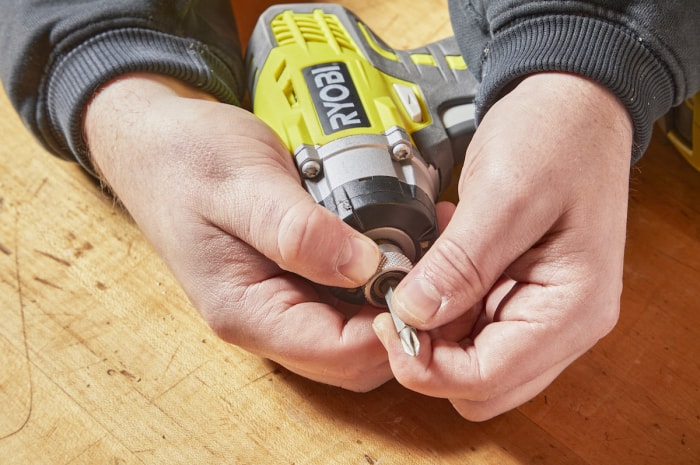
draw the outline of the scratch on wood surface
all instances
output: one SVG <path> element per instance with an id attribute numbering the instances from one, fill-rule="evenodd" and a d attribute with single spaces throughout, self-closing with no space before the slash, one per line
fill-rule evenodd
<path id="1" fill-rule="evenodd" d="M 163 391 L 155 396 L 151 401 L 154 402 L 175 388 L 180 384 L 192 376 L 204 366 L 210 362 L 207 360 L 190 371 L 168 387 Z"/>
<path id="2" fill-rule="evenodd" d="M 120 370 L 120 374 L 121 374 L 126 377 L 131 379 L 136 382 L 140 382 L 141 380 L 141 378 L 131 373 L 126 370 Z"/>
<path id="3" fill-rule="evenodd" d="M 274 369 L 276 370 L 272 370 L 268 371 L 261 375 L 253 379 L 242 385 L 238 388 L 235 390 L 242 390 L 260 381 L 278 373 L 278 370 Z"/>
<path id="4" fill-rule="evenodd" d="M 0 436 L 0 441 L 7 439 L 21 432 L 27 425 L 32 415 L 33 408 L 34 388 L 31 370 L 31 366 L 27 333 L 25 307 L 21 276 L 18 249 L 18 232 L 19 212 L 15 210 L 14 229 L 15 278 L 17 289 L 17 294 L 18 308 L 20 316 L 20 321 L 24 354 L 28 384 L 28 407 L 25 417 L 15 429 L 6 434 Z"/>
<path id="5" fill-rule="evenodd" d="M 42 251 L 34 248 L 34 252 L 53 260 L 65 266 L 70 267 L 71 263 L 66 260 L 59 257 L 53 255 L 47 252 Z"/>
<path id="6" fill-rule="evenodd" d="M 369 455 L 368 454 L 364 454 L 364 458 L 366 462 L 370 465 L 381 465 L 382 459 L 376 460 Z"/>
<path id="7" fill-rule="evenodd" d="M 89 452 L 92 449 L 101 443 L 102 439 L 97 439 L 99 440 L 94 441 L 83 448 L 80 452 L 67 462 L 66 461 L 65 465 L 69 465 L 76 462 Z"/>
<path id="8" fill-rule="evenodd" d="M 172 364 L 174 359 L 181 348 L 182 347 L 182 343 L 180 342 L 178 346 L 173 352 L 162 374 L 166 374 L 170 368 Z"/>
<path id="9" fill-rule="evenodd" d="M 690 263 L 683 258 L 682 258 L 670 253 L 669 252 L 658 247 L 651 246 L 650 248 L 658 253 L 664 257 L 667 258 L 677 264 L 678 264 L 695 272 L 700 272 L 700 270 L 694 264 Z"/>
<path id="10" fill-rule="evenodd" d="M 44 178 L 33 194 L 33 197 L 37 197 L 39 193 L 47 183 L 48 182 L 48 178 Z"/>
<path id="11" fill-rule="evenodd" d="M 76 248 L 74 252 L 74 256 L 77 258 L 81 257 L 86 251 L 91 251 L 94 247 L 91 243 L 86 241 L 80 247 Z"/>
<path id="12" fill-rule="evenodd" d="M 0 244 L 0 252 L 1 252 L 6 255 L 8 255 L 8 256 L 12 254 L 12 252 L 8 247 L 1 243 Z"/>
<path id="13" fill-rule="evenodd" d="M 35 275 L 34 280 L 40 283 L 59 290 L 63 290 L 63 288 L 58 285 L 47 280 L 36 276 Z"/>

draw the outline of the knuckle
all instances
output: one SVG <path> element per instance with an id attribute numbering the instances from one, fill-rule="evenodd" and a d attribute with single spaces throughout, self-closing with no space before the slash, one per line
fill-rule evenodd
<path id="1" fill-rule="evenodd" d="M 595 333 L 598 339 L 603 338 L 611 332 L 617 324 L 619 318 L 620 302 L 603 306 L 602 310 L 600 311 L 595 320 Z"/>
<path id="2" fill-rule="evenodd" d="M 397 381 L 409 389 L 429 395 L 451 398 L 457 393 L 461 399 L 468 403 L 487 403 L 502 392 L 503 386 L 503 373 L 498 370 L 485 370 L 479 363 L 476 354 L 469 352 L 454 352 L 451 356 L 443 357 L 438 360 L 434 358 L 427 364 L 419 367 L 414 364 L 398 364 L 392 365 L 392 370 Z"/>
<path id="3" fill-rule="evenodd" d="M 461 370 L 463 374 L 462 378 L 463 387 L 463 391 L 468 399 L 473 402 L 487 402 L 502 391 L 504 376 L 504 372 L 498 368 L 489 370 L 479 361 L 479 357 L 476 351 L 467 351 L 466 358 L 462 360 L 463 364 Z"/>
<path id="4" fill-rule="evenodd" d="M 241 313 L 235 310 L 243 305 L 240 297 L 231 296 L 225 297 L 220 293 L 213 290 L 193 303 L 205 322 L 219 338 L 228 342 L 236 343 L 239 339 L 236 329 L 239 325 L 232 323 L 232 316 Z"/>
<path id="5" fill-rule="evenodd" d="M 277 237 L 277 249 L 283 264 L 299 263 L 308 259 L 311 254 L 307 253 L 317 244 L 318 231 L 324 231 L 323 222 L 323 212 L 318 210 L 315 205 L 304 202 L 299 202 L 284 212 L 280 220 Z"/>
<path id="6" fill-rule="evenodd" d="M 403 386 L 411 390 L 429 395 L 442 394 L 436 391 L 436 383 L 435 374 L 426 370 L 416 371 L 397 369 L 393 368 L 393 372 L 396 379 Z M 470 380 L 466 379 L 462 376 L 458 376 L 460 383 L 459 389 L 460 395 L 472 402 L 486 402 L 492 399 L 497 386 L 493 379 L 481 378 Z M 444 391 L 441 396 L 446 396 Z"/>
<path id="7" fill-rule="evenodd" d="M 252 298 L 249 294 L 250 289 L 245 286 L 238 286 L 227 283 L 222 283 L 218 285 L 211 285 L 192 302 L 206 323 L 218 338 L 248 350 L 255 350 L 259 344 L 255 335 L 261 326 L 265 325 L 266 315 L 270 312 L 270 308 L 265 308 L 259 300 Z M 256 328 L 255 332 L 251 328 Z"/>
<path id="8" fill-rule="evenodd" d="M 620 314 L 620 292 L 616 290 L 601 293 L 602 286 L 595 281 L 578 292 L 579 296 L 571 307 L 571 311 L 567 312 L 568 317 L 560 322 L 571 327 L 575 334 L 574 338 L 584 349 L 588 349 L 598 341 L 610 333 L 614 329 L 618 322 Z M 587 318 L 580 318 L 581 310 L 586 314 Z"/>
<path id="9" fill-rule="evenodd" d="M 377 388 L 381 384 L 379 383 L 361 380 L 357 381 L 353 381 L 351 385 L 345 389 L 358 393 L 366 393 L 371 391 Z"/>
<path id="10" fill-rule="evenodd" d="M 434 379 L 427 371 L 423 370 L 418 371 L 407 369 L 402 366 L 392 366 L 392 370 L 395 378 L 399 383 L 408 389 L 417 392 L 426 393 L 430 391 L 434 384 Z"/>
<path id="11" fill-rule="evenodd" d="M 620 271 L 618 278 L 610 280 L 610 284 L 611 288 L 608 301 L 601 306 L 602 311 L 598 322 L 602 337 L 610 333 L 617 324 L 619 319 L 620 314 L 622 287 L 623 289 L 622 274 Z"/>
<path id="12" fill-rule="evenodd" d="M 352 390 L 357 391 L 361 391 L 364 384 L 367 369 L 360 364 L 352 362 L 342 367 L 341 374 L 341 378 L 347 380 L 350 385 Z"/>
<path id="13" fill-rule="evenodd" d="M 323 351 L 304 350 L 300 348 L 291 354 L 288 350 L 286 354 L 291 367 L 302 367 L 304 376 L 351 391 L 361 393 L 371 391 L 385 382 L 389 378 L 373 368 L 368 366 L 350 354 L 345 354 L 342 350 L 338 353 L 329 354 Z M 344 361 L 339 364 L 339 356 Z"/>
<path id="14" fill-rule="evenodd" d="M 343 388 L 354 392 L 363 393 L 369 392 L 379 386 L 381 383 L 368 375 L 365 370 L 358 367 L 353 367 L 343 371 L 342 378 L 344 381 L 340 384 Z"/>
<path id="15" fill-rule="evenodd" d="M 483 276 L 470 253 L 463 245 L 448 237 L 443 237 L 434 244 L 430 251 L 430 260 L 426 262 L 425 274 L 448 298 L 450 294 L 469 295 L 472 299 L 480 296 L 486 288 L 486 283 Z"/>
<path id="16" fill-rule="evenodd" d="M 468 390 L 470 400 L 477 402 L 486 402 L 490 400 L 495 396 L 497 392 L 500 392 L 500 382 L 503 380 L 497 380 L 496 377 L 491 375 L 482 373 L 478 379 L 470 386 Z"/>
<path id="17" fill-rule="evenodd" d="M 451 402 L 456 411 L 465 419 L 472 422 L 483 422 L 493 418 L 500 412 L 494 411 L 489 407 L 476 402 L 453 400 Z"/>

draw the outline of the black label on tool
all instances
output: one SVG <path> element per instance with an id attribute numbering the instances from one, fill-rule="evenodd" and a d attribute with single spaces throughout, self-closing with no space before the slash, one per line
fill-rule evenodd
<path id="1" fill-rule="evenodd" d="M 327 63 L 304 68 L 303 73 L 324 132 L 327 136 L 346 129 L 361 127 L 371 127 L 370 123 L 355 86 L 351 79 L 346 65 L 341 62 Z"/>

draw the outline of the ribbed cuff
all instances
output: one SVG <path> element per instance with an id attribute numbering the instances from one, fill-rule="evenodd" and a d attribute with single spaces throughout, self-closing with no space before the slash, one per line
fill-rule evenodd
<path id="1" fill-rule="evenodd" d="M 482 117 L 501 95 L 506 86 L 520 78 L 536 72 L 559 71 L 575 73 L 589 78 L 603 85 L 617 96 L 630 113 L 634 128 L 633 163 L 640 158 L 649 143 L 654 121 L 665 113 L 674 100 L 672 78 L 670 73 L 645 45 L 643 40 L 618 25 L 597 18 L 560 15 L 549 15 L 524 20 L 497 32 L 484 54 L 481 89 L 477 98 L 477 118 Z"/>
<path id="2" fill-rule="evenodd" d="M 90 162 L 83 136 L 83 116 L 85 107 L 98 88 L 112 79 L 127 73 L 138 72 L 150 72 L 174 77 L 211 94 L 222 102 L 238 105 L 243 92 L 244 79 L 242 61 L 239 55 L 237 62 L 227 63 L 204 45 L 194 40 L 175 36 L 148 29 L 128 28 L 103 33 L 92 38 L 73 50 L 56 63 L 49 74 L 50 78 L 44 87 L 44 104 L 39 106 L 47 113 L 38 115 L 39 123 L 47 143 L 57 154 L 66 159 L 77 159 L 81 165 L 94 175 L 94 170 Z M 231 51 L 230 56 L 238 55 Z"/>

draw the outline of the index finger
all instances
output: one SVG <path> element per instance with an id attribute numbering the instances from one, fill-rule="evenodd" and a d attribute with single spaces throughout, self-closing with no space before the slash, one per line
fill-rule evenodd
<path id="1" fill-rule="evenodd" d="M 392 378 L 387 355 L 371 329 L 371 323 L 379 310 L 370 306 L 364 306 L 350 316 L 319 300 L 309 283 L 292 273 L 283 273 L 262 282 L 248 286 L 245 290 L 243 299 L 231 299 L 227 309 L 220 312 L 214 325 L 222 339 L 227 340 L 261 356 L 271 359 L 296 373 L 310 379 L 356 391 L 365 391 L 375 388 Z"/>
<path id="2" fill-rule="evenodd" d="M 476 402 L 485 402 L 503 397 L 529 399 L 521 397 L 527 395 L 534 396 L 538 392 L 532 392 L 532 382 L 542 386 L 542 380 L 548 380 L 542 389 L 569 363 L 586 351 L 598 339 L 583 334 L 573 318 L 560 308 L 546 308 L 542 302 L 562 302 L 554 294 L 559 291 L 549 287 L 531 284 L 520 284 L 504 299 L 502 307 L 495 315 L 495 320 L 485 326 L 474 339 L 460 344 L 443 340 L 430 340 L 426 333 L 420 333 L 421 353 L 414 358 L 405 355 L 383 316 L 378 317 L 375 321 L 375 330 L 388 352 L 392 370 L 397 380 L 407 388 L 432 396 Z"/>

